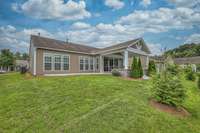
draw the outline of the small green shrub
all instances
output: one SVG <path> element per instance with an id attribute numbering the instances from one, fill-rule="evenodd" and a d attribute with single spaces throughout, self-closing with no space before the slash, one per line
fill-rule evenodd
<path id="1" fill-rule="evenodd" d="M 160 75 L 155 78 L 154 77 L 153 88 L 153 95 L 157 101 L 162 103 L 177 107 L 181 106 L 185 98 L 185 90 L 181 83 L 181 82 L 176 76 L 172 76 L 169 74 L 164 74 L 165 76 Z"/>
<path id="2" fill-rule="evenodd" d="M 138 74 L 139 78 L 141 78 L 143 77 L 143 70 L 140 58 L 139 58 L 138 62 L 138 66 L 139 76 Z"/>
<path id="3" fill-rule="evenodd" d="M 195 78 L 195 73 L 192 71 L 188 72 L 186 74 L 186 79 L 188 80 L 195 81 L 196 77 Z"/>
<path id="4" fill-rule="evenodd" d="M 198 79 L 197 84 L 199 90 L 200 88 L 200 74 L 198 74 Z"/>
<path id="5" fill-rule="evenodd" d="M 171 64 L 167 64 L 166 69 L 167 72 L 173 75 L 178 75 L 180 70 L 179 69 L 177 65 Z"/>
<path id="6" fill-rule="evenodd" d="M 138 64 L 137 58 L 135 57 L 133 57 L 133 59 L 131 67 L 131 71 L 130 76 L 133 78 L 139 78 Z"/>
<path id="7" fill-rule="evenodd" d="M 156 73 L 156 69 L 155 62 L 152 60 L 149 61 L 149 62 L 147 75 L 150 76 L 154 75 Z"/>
<path id="8" fill-rule="evenodd" d="M 115 76 L 121 76 L 120 72 L 116 69 L 112 69 L 112 75 Z"/>

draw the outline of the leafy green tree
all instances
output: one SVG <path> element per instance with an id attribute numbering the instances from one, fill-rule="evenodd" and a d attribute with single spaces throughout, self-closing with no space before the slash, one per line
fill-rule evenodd
<path id="1" fill-rule="evenodd" d="M 24 60 L 28 60 L 29 59 L 29 55 L 27 53 L 23 53 L 22 56 L 23 61 Z"/>
<path id="2" fill-rule="evenodd" d="M 2 51 L 1 49 L 0 62 L 0 66 L 6 67 L 10 67 L 14 65 L 14 56 L 12 52 L 8 49 L 3 49 Z"/>
<path id="3" fill-rule="evenodd" d="M 21 53 L 20 52 L 16 52 L 14 56 L 15 56 L 15 59 L 20 60 L 21 58 Z"/>
<path id="4" fill-rule="evenodd" d="M 138 64 L 138 68 L 139 74 L 139 78 L 142 78 L 143 74 L 142 64 L 141 63 L 141 59 L 139 57 Z"/>
<path id="5" fill-rule="evenodd" d="M 148 74 L 147 72 L 148 76 L 150 76 L 156 73 L 156 69 L 155 62 L 152 60 L 149 61 L 148 70 Z"/>

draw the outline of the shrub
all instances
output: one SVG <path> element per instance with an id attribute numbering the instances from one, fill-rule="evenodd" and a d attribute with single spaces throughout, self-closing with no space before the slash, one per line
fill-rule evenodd
<path id="1" fill-rule="evenodd" d="M 198 79 L 197 84 L 199 90 L 200 88 L 200 74 L 198 74 Z"/>
<path id="2" fill-rule="evenodd" d="M 178 75 L 180 70 L 179 69 L 177 65 L 171 64 L 167 64 L 166 71 L 171 74 L 174 75 Z"/>
<path id="3" fill-rule="evenodd" d="M 23 74 L 25 74 L 27 72 L 27 68 L 25 67 L 21 67 L 20 69 L 20 73 Z"/>
<path id="4" fill-rule="evenodd" d="M 153 60 L 149 61 L 149 62 L 147 75 L 150 76 L 155 74 L 156 73 L 156 69 L 155 62 Z"/>
<path id="5" fill-rule="evenodd" d="M 143 71 L 141 61 L 139 57 L 138 64 L 138 74 L 139 78 L 142 78 L 143 76 Z"/>
<path id="6" fill-rule="evenodd" d="M 188 72 L 186 74 L 186 79 L 188 80 L 195 81 L 196 77 L 195 78 L 195 73 L 192 71 Z"/>
<path id="7" fill-rule="evenodd" d="M 153 80 L 154 93 L 153 94 L 156 100 L 159 102 L 173 106 L 177 107 L 181 106 L 181 105 L 184 100 L 186 95 L 185 94 L 185 90 L 182 85 L 179 79 L 175 76 L 171 76 L 170 74 L 166 74 L 165 76 L 161 76 L 157 77 Z"/>
<path id="8" fill-rule="evenodd" d="M 120 72 L 116 69 L 112 69 L 112 75 L 115 76 L 121 76 Z"/>
<path id="9" fill-rule="evenodd" d="M 133 57 L 132 65 L 131 68 L 131 72 L 130 76 L 134 78 L 139 78 L 138 64 L 137 58 L 135 57 Z"/>

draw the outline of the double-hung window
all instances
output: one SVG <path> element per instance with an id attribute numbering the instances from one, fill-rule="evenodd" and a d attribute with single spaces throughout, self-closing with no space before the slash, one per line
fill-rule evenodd
<path id="1" fill-rule="evenodd" d="M 92 72 L 94 68 L 94 64 L 92 56 L 90 59 L 90 69 Z"/>
<path id="2" fill-rule="evenodd" d="M 99 58 L 96 58 L 96 70 L 99 70 Z"/>
<path id="3" fill-rule="evenodd" d="M 54 55 L 54 69 L 57 70 L 61 70 L 61 56 L 60 55 L 56 55 L 55 57 Z"/>
<path id="4" fill-rule="evenodd" d="M 85 69 L 86 71 L 89 70 L 89 58 L 85 58 Z"/>
<path id="5" fill-rule="evenodd" d="M 80 66 L 80 70 L 83 71 L 84 69 L 84 58 L 82 57 L 80 57 L 79 62 Z"/>
<path id="6" fill-rule="evenodd" d="M 51 70 L 52 68 L 52 57 L 47 55 L 45 55 L 44 60 L 44 69 L 47 70 Z"/>
<path id="7" fill-rule="evenodd" d="M 69 70 L 69 56 L 63 56 L 63 70 Z"/>

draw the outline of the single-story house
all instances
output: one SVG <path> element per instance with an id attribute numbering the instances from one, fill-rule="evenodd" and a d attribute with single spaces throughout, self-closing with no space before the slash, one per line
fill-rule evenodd
<path id="1" fill-rule="evenodd" d="M 102 73 L 111 72 L 112 68 L 120 69 L 126 71 L 130 68 L 133 56 L 136 56 L 141 59 L 143 70 L 145 71 L 148 67 L 150 53 L 149 49 L 142 38 L 132 40 L 115 45 L 103 48 L 97 48 L 89 46 L 83 45 L 78 44 L 66 41 L 61 41 L 44 37 L 33 35 L 31 35 L 29 52 L 30 54 L 30 72 L 34 75 L 43 75 L 47 76 L 56 75 L 84 74 L 89 73 Z"/>

